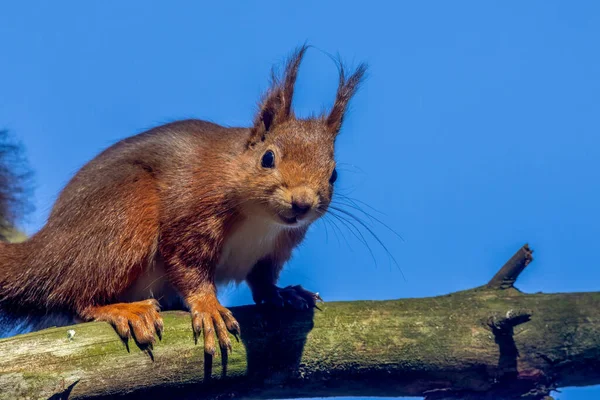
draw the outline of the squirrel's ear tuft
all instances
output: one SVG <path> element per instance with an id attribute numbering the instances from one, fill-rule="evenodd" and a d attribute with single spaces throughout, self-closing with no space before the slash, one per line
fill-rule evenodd
<path id="1" fill-rule="evenodd" d="M 293 93 L 299 67 L 308 46 L 304 45 L 295 50 L 291 57 L 287 61 L 283 78 L 281 80 L 274 71 L 272 71 L 271 84 L 266 94 L 263 98 L 259 105 L 259 111 L 255 117 L 251 135 L 248 145 L 250 146 L 265 139 L 267 133 L 271 130 L 274 125 L 281 123 L 293 117 L 292 106 Z"/>
<path id="2" fill-rule="evenodd" d="M 339 83 L 335 101 L 331 111 L 326 120 L 327 125 L 331 132 L 337 135 L 340 131 L 347 108 L 349 101 L 357 91 L 367 71 L 367 66 L 365 63 L 361 63 L 350 77 L 346 78 L 345 70 L 341 62 L 339 64 Z"/>

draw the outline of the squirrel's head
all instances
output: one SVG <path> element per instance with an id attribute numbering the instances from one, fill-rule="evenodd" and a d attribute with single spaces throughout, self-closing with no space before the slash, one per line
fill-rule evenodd
<path id="1" fill-rule="evenodd" d="M 328 207 L 332 197 L 337 174 L 334 156 L 334 145 L 336 137 L 340 131 L 348 103 L 357 90 L 366 70 L 366 65 L 362 64 L 350 76 L 346 75 L 340 62 L 340 78 L 335 102 L 330 112 L 326 115 L 305 119 L 296 119 L 292 109 L 293 92 L 299 66 L 307 47 L 302 45 L 288 60 L 283 77 L 279 78 L 272 73 L 272 84 L 260 104 L 247 145 L 246 158 L 247 176 L 251 181 L 252 201 L 247 204 L 253 214 L 259 213 L 272 219 L 277 223 L 291 228 L 305 226 L 324 214 Z"/>

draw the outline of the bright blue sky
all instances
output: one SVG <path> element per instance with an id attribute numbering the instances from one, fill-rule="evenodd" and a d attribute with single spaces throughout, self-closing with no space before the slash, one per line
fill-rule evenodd
<path id="1" fill-rule="evenodd" d="M 373 262 L 367 249 L 346 230 L 337 241 L 333 228 L 318 222 L 282 277 L 283 284 L 300 283 L 321 293 L 325 300 L 383 299 L 437 295 L 482 284 L 526 241 L 535 249 L 536 260 L 518 282 L 526 292 L 597 291 L 600 278 L 596 251 L 600 234 L 600 51 L 600 3 L 592 1 L 465 2 L 369 2 L 360 1 L 238 2 L 205 5 L 201 2 L 154 3 L 149 1 L 57 2 L 5 2 L 0 9 L 0 124 L 23 141 L 36 176 L 35 210 L 24 227 L 30 234 L 41 227 L 58 192 L 78 168 L 108 145 L 117 140 L 173 119 L 198 117 L 229 125 L 248 125 L 258 98 L 266 86 L 269 68 L 305 40 L 323 50 L 341 54 L 348 62 L 368 61 L 371 75 L 354 102 L 336 150 L 340 167 L 339 191 L 367 203 L 384 214 L 375 214 L 405 237 L 404 243 L 381 227 L 375 229 L 400 264 L 406 279 L 371 239 L 378 264 Z M 331 104 L 336 86 L 336 68 L 326 55 L 311 49 L 302 68 L 294 106 L 302 116 Z M 250 302 L 246 287 L 224 289 L 224 302 L 229 305 Z M 558 398 L 566 400 L 600 397 L 600 388 L 565 390 Z"/>

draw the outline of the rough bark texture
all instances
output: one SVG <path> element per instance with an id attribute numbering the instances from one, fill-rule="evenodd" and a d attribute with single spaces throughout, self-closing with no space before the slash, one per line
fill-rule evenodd
<path id="1" fill-rule="evenodd" d="M 94 323 L 51 329 L 0 340 L 0 399 L 73 399 L 121 396 L 128 398 L 287 398 L 333 396 L 421 396 L 430 399 L 543 399 L 553 388 L 600 384 L 600 293 L 542 294 L 524 294 L 510 286 L 503 289 L 492 285 L 439 297 L 388 301 L 365 301 L 326 303 L 314 313 L 276 312 L 252 306 L 232 308 L 242 328 L 241 342 L 235 344 L 225 372 L 217 357 L 210 380 L 204 378 L 205 364 L 201 346 L 193 343 L 189 315 L 182 312 L 164 312 L 165 331 L 162 341 L 154 347 L 153 360 L 131 343 L 129 352 L 108 324 Z M 72 339 L 67 339 L 67 330 L 76 331 Z"/>

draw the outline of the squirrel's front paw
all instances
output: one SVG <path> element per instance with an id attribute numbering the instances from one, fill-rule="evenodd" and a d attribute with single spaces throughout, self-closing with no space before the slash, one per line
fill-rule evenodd
<path id="1" fill-rule="evenodd" d="M 232 344 L 228 334 L 230 331 L 239 341 L 240 328 L 239 324 L 235 319 L 230 311 L 219 303 L 215 296 L 203 296 L 189 302 L 192 319 L 192 325 L 196 344 L 201 333 L 203 336 L 205 353 L 212 355 L 216 353 L 215 332 L 223 355 L 232 350 Z"/>
<path id="2" fill-rule="evenodd" d="M 298 285 L 281 288 L 274 286 L 264 293 L 260 297 L 256 302 L 274 306 L 281 308 L 286 307 L 290 307 L 296 310 L 306 310 L 316 308 L 317 302 L 323 300 L 318 293 L 311 292 Z"/>

